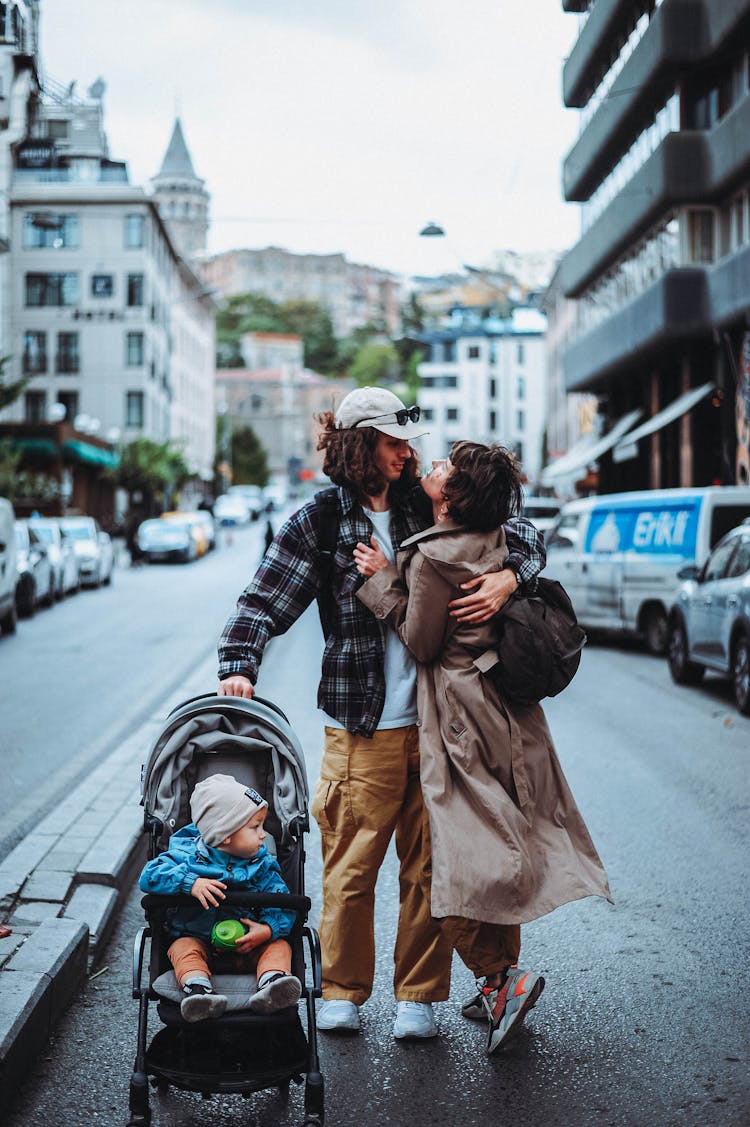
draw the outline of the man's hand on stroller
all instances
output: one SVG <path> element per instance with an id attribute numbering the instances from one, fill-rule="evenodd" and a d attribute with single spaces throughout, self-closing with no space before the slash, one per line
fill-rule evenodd
<path id="1" fill-rule="evenodd" d="M 254 695 L 254 687 L 249 678 L 239 674 L 235 674 L 220 681 L 218 686 L 217 695 L 223 695 L 243 697 L 247 699 L 252 699 Z"/>
<path id="2" fill-rule="evenodd" d="M 225 899 L 224 890 L 226 889 L 226 885 L 217 879 L 212 878 L 198 877 L 193 884 L 190 891 L 190 895 L 196 898 L 205 910 L 211 907 L 218 907 L 221 901 Z"/>
<path id="3" fill-rule="evenodd" d="M 247 929 L 246 934 L 235 941 L 235 947 L 238 953 L 247 953 L 257 947 L 269 941 L 272 937 L 272 931 L 268 924 L 262 923 L 246 918 L 241 918 L 240 921 Z"/>

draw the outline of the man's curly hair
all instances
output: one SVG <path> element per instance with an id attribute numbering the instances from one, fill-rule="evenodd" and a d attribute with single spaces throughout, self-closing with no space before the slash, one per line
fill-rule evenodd
<path id="1" fill-rule="evenodd" d="M 453 443 L 450 456 L 453 469 L 442 489 L 449 516 L 457 523 L 474 530 L 488 531 L 498 527 L 520 512 L 522 499 L 520 466 L 516 456 L 510 451 L 496 444 L 487 445 L 465 441 Z"/>
<path id="2" fill-rule="evenodd" d="M 336 428 L 334 412 L 325 412 L 317 416 L 322 428 L 316 447 L 324 452 L 323 471 L 335 485 L 346 487 L 358 498 L 378 496 L 390 484 L 376 465 L 375 452 L 380 432 L 372 427 L 350 428 Z M 419 462 L 415 451 L 411 448 L 411 456 L 405 464 L 401 477 L 397 483 L 390 483 L 391 492 L 396 495 L 409 493 L 419 481 Z"/>

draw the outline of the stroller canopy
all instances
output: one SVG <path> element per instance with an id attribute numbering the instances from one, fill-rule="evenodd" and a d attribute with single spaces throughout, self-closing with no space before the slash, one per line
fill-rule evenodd
<path id="1" fill-rule="evenodd" d="M 219 772 L 231 774 L 259 790 L 269 802 L 269 819 L 278 824 L 270 829 L 279 831 L 282 840 L 298 836 L 299 829 L 307 824 L 308 785 L 302 749 L 284 714 L 271 703 L 258 698 L 252 700 L 236 697 L 206 695 L 184 703 L 170 713 L 163 729 L 154 741 L 142 770 L 142 802 L 147 814 L 157 818 L 164 828 L 163 838 L 168 838 L 174 830 L 191 821 L 189 797 L 197 781 Z"/>

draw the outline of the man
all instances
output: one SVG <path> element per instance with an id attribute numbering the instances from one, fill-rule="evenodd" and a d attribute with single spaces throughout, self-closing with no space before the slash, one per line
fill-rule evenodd
<path id="1" fill-rule="evenodd" d="M 323 1031 L 356 1032 L 359 1028 L 359 1008 L 371 994 L 374 971 L 374 892 L 377 875 L 394 831 L 400 866 L 400 909 L 395 953 L 394 991 L 397 1003 L 395 1038 L 431 1038 L 437 1033 L 431 1002 L 448 999 L 452 950 L 432 918 L 419 884 L 422 815 L 414 661 L 393 630 L 384 628 L 354 595 L 361 581 L 352 555 L 357 544 L 375 539 L 391 560 L 399 543 L 432 524 L 431 508 L 419 485 L 418 462 L 409 442 L 423 434 L 418 407 L 408 408 L 389 390 L 365 387 L 349 393 L 334 414 L 325 414 L 318 448 L 325 451 L 323 470 L 337 487 L 338 538 L 331 568 L 320 552 L 321 515 L 315 501 L 308 502 L 281 527 L 224 630 L 220 643 L 219 694 L 252 697 L 264 648 L 270 637 L 284 633 L 315 598 L 324 598 L 330 614 L 317 704 L 326 715 L 325 748 L 311 811 L 320 827 L 323 853 L 323 906 L 319 923 L 323 955 L 323 998 L 317 1025 Z M 543 540 L 533 526 L 519 518 L 505 525 L 509 554 L 504 571 L 483 576 L 473 585 L 479 589 L 451 603 L 452 612 L 461 621 L 483 621 L 494 615 L 520 583 L 532 583 L 545 562 Z"/>

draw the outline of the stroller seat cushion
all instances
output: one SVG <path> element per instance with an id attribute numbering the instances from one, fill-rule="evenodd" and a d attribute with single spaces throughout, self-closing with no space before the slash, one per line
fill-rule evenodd
<path id="1" fill-rule="evenodd" d="M 234 1011 L 249 1009 L 250 998 L 258 990 L 256 975 L 249 974 L 215 974 L 212 979 L 214 992 L 227 996 L 227 1011 Z M 171 970 L 162 974 L 154 980 L 152 987 L 155 992 L 168 1001 L 179 1004 L 186 995 L 177 982 L 174 972 Z"/>

